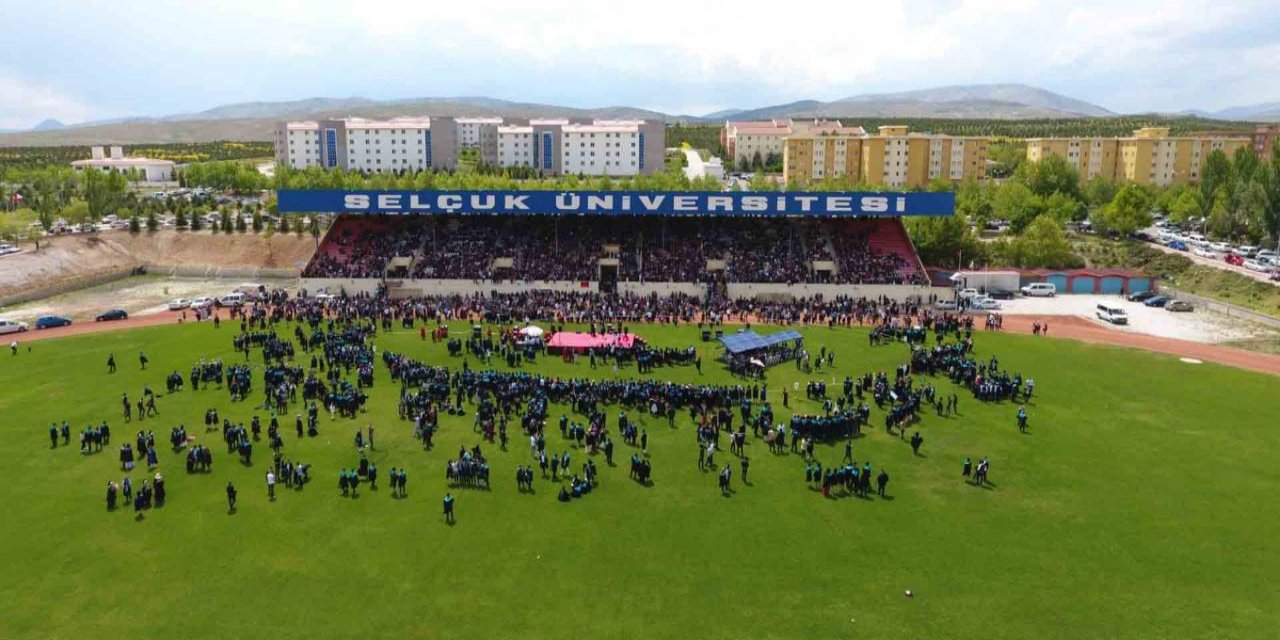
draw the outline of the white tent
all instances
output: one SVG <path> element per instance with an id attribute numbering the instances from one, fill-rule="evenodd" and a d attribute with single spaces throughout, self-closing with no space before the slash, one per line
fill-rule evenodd
<path id="1" fill-rule="evenodd" d="M 535 338 L 539 338 L 543 336 L 545 332 L 542 328 L 536 326 L 530 325 L 519 330 L 519 333 L 527 337 Z"/>

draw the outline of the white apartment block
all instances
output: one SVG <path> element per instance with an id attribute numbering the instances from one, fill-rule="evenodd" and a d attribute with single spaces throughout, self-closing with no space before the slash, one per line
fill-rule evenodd
<path id="1" fill-rule="evenodd" d="M 307 122 L 283 123 L 276 128 L 276 162 L 294 169 L 304 169 L 310 167 L 332 168 L 369 173 L 392 173 L 455 168 L 457 159 L 457 130 L 452 118 L 430 118 L 421 117 L 384 120 L 370 120 L 359 118 L 347 118 Z"/>
<path id="2" fill-rule="evenodd" d="M 573 123 L 564 119 L 533 119 L 526 125 L 505 125 L 497 128 L 497 164 L 502 167 L 530 167 L 549 175 L 578 174 L 596 176 L 630 176 L 655 173 L 662 170 L 665 141 L 665 126 L 659 122 L 608 120 L 596 120 L 589 123 Z"/>
<path id="3" fill-rule="evenodd" d="M 283 123 L 276 128 L 274 144 L 275 158 L 277 165 L 298 169 L 321 166 L 321 153 L 319 124 L 313 121 Z"/>
<path id="4" fill-rule="evenodd" d="M 529 167 L 547 175 L 579 174 L 598 176 L 630 176 L 660 172 L 664 168 L 665 124 L 638 120 L 599 120 L 575 123 L 565 119 L 533 119 L 525 123 L 505 123 L 499 118 L 476 118 L 404 117 L 381 121 L 356 118 L 280 123 L 275 134 L 275 153 L 278 164 L 296 169 L 316 167 L 371 173 L 399 173 L 456 168 L 459 146 L 478 146 L 481 162 L 502 167 Z"/>
<path id="5" fill-rule="evenodd" d="M 473 148 L 482 146 L 482 139 L 489 137 L 496 128 L 504 123 L 504 119 L 500 117 L 461 117 L 456 119 L 458 144 L 461 147 Z"/>

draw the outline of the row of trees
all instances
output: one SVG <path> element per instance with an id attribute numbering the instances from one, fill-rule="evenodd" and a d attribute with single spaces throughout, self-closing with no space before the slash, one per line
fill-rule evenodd
<path id="1" fill-rule="evenodd" d="M 207 162 L 189 165 L 179 172 L 177 176 L 180 185 L 184 187 L 204 187 L 244 194 L 257 192 L 272 187 L 272 180 L 257 170 L 252 164 L 241 161 L 221 161 L 219 162 Z"/>
<path id="2" fill-rule="evenodd" d="M 273 151 L 272 142 L 258 142 L 214 141 L 201 142 L 136 145 L 126 148 L 126 155 L 171 160 L 178 163 L 187 163 L 272 157 Z M 10 168 L 42 168 L 52 166 L 66 166 L 75 160 L 91 158 L 91 148 L 87 146 L 0 147 L 0 174 Z"/>

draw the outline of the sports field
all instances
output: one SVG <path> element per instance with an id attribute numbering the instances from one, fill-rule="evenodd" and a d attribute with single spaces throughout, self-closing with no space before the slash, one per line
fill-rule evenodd
<path id="1" fill-rule="evenodd" d="M 492 491 L 456 488 L 457 523 L 443 524 L 444 461 L 480 441 L 467 418 L 445 416 L 433 450 L 425 452 L 396 415 L 397 387 L 379 360 L 367 413 L 355 420 L 321 418 L 320 437 L 296 440 L 291 415 L 282 419 L 286 458 L 313 463 L 313 481 L 301 492 L 279 486 L 274 503 L 267 500 L 264 478 L 271 450 L 258 442 L 252 467 L 245 467 L 202 422 L 208 407 L 247 426 L 263 387 L 257 350 L 252 402 L 231 403 L 225 388 L 162 394 L 169 371 L 186 373 L 199 357 L 243 361 L 232 349 L 233 327 L 189 324 L 72 337 L 23 345 L 18 357 L 0 353 L 0 453 L 6 513 L 0 521 L 0 637 L 7 638 L 851 638 L 1273 638 L 1280 627 L 1280 510 L 1277 506 L 1280 396 L 1277 378 L 1167 356 L 1053 339 L 975 333 L 976 356 L 1037 380 L 1028 436 L 1017 433 L 1014 404 L 982 404 L 961 391 L 960 417 L 923 416 L 921 456 L 881 428 L 884 413 L 872 406 L 871 427 L 854 444 L 854 457 L 891 473 L 887 497 L 826 499 L 806 486 L 799 454 L 770 455 L 763 442 L 748 438 L 751 485 L 741 484 L 736 456 L 716 454 L 734 466 L 733 495 L 722 497 L 714 473 L 698 471 L 694 430 L 685 411 L 674 426 L 644 416 L 655 483 L 645 488 L 627 478 L 632 449 L 617 438 L 616 467 L 601 469 L 599 489 L 566 505 L 556 500 L 556 484 L 538 477 L 535 495 L 517 493 L 513 468 L 533 461 L 515 422 L 509 452 L 483 444 L 494 470 Z M 116 449 L 142 427 L 156 432 L 169 503 L 136 519 L 131 507 L 105 511 L 105 484 L 122 478 Z M 829 383 L 907 362 L 906 345 L 870 347 L 864 329 L 802 329 L 811 352 L 823 346 L 836 351 L 835 369 L 821 374 Z M 367 423 L 376 426 L 375 464 L 408 470 L 408 497 L 396 500 L 384 486 L 344 499 L 337 490 L 337 469 L 356 465 L 353 432 Z M 634 327 L 651 344 L 702 349 L 703 375 L 691 367 L 658 369 L 646 377 L 705 383 L 731 383 L 694 326 Z M 186 475 L 182 455 L 167 448 L 169 429 L 180 422 L 215 451 L 213 473 Z M 402 330 L 378 335 L 377 345 L 431 363 L 462 366 L 444 347 Z M 769 370 L 770 400 L 783 421 L 779 389 L 788 386 L 793 411 L 818 412 L 802 393 L 807 377 L 786 363 Z M 523 370 L 556 376 L 639 378 L 633 367 L 618 371 L 542 358 Z M 137 398 L 145 384 L 158 391 L 159 416 L 125 425 L 118 410 L 121 393 Z M 106 419 L 112 424 L 112 444 L 99 454 L 81 455 L 74 441 L 81 427 Z M 990 485 L 984 489 L 961 480 L 961 460 L 991 458 Z M 72 446 L 49 448 L 48 424 L 66 419 L 72 426 Z M 229 514 L 223 489 L 229 479 L 240 489 L 239 509 Z M 842 443 L 817 448 L 824 465 L 840 462 Z M 549 424 L 548 451 L 570 447 Z M 105 363 L 114 352 L 121 369 L 108 376 Z M 940 377 L 934 381 L 945 395 L 959 390 Z M 152 360 L 146 372 L 138 370 L 140 349 Z M 571 448 L 575 468 L 586 454 Z"/>

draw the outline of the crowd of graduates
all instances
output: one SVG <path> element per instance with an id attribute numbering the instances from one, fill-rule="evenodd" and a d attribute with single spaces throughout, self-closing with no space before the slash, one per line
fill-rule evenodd
<path id="1" fill-rule="evenodd" d="M 507 451 L 509 423 L 530 437 L 530 453 L 544 476 L 561 483 L 559 493 L 569 500 L 589 493 L 599 482 L 593 454 L 602 452 L 612 467 L 614 447 L 607 413 L 615 407 L 617 436 L 633 448 L 629 476 L 647 487 L 653 466 L 647 452 L 647 434 L 628 413 L 674 424 L 677 414 L 685 414 L 696 427 L 700 468 L 716 472 L 721 492 L 731 493 L 732 466 L 715 462 L 723 433 L 731 454 L 738 456 L 744 483 L 748 475 L 747 432 L 765 441 L 773 451 L 801 453 L 810 483 L 827 495 L 842 488 L 846 494 L 869 496 L 873 472 L 870 462 L 823 466 L 816 460 L 814 443 L 860 438 L 871 414 L 865 394 L 884 412 L 886 429 L 904 439 L 930 406 L 941 416 L 958 412 L 958 396 L 940 394 L 933 382 L 918 383 L 915 376 L 945 376 L 983 401 L 1030 400 L 1035 382 L 1004 370 L 995 355 L 980 361 L 974 354 L 971 319 L 937 314 L 914 305 L 887 301 L 816 300 L 800 305 L 801 322 L 875 322 L 872 343 L 908 345 L 911 356 L 889 375 L 883 371 L 845 378 L 839 394 L 830 394 L 826 380 L 811 380 L 805 387 L 806 398 L 821 405 L 821 412 L 794 412 L 786 424 L 776 421 L 766 385 L 759 383 L 709 385 L 646 379 L 600 379 L 541 375 L 533 371 L 472 369 L 466 358 L 460 367 L 426 364 L 401 353 L 383 351 L 381 361 L 399 388 L 399 414 L 428 449 L 439 426 L 439 411 L 460 417 L 474 411 L 474 430 Z M 255 348 L 262 351 L 263 408 L 272 410 L 266 436 L 275 454 L 268 481 L 273 496 L 275 479 L 300 488 L 308 479 L 309 466 L 283 459 L 278 415 L 287 411 L 301 385 L 306 407 L 306 433 L 317 436 L 320 406 L 334 416 L 353 418 L 362 412 L 378 358 L 373 338 L 397 319 L 412 327 L 432 305 L 554 305 L 556 318 L 563 322 L 565 307 L 583 303 L 572 294 L 391 301 L 379 296 L 357 296 L 319 304 L 305 299 L 271 296 L 272 303 L 239 310 L 242 332 L 232 337 L 233 347 L 248 359 Z M 233 400 L 245 400 L 253 385 L 253 367 L 202 359 L 191 368 L 191 387 L 226 384 Z M 263 424 L 255 414 L 250 427 L 225 420 L 212 407 L 205 415 L 206 431 L 221 428 L 225 444 L 249 467 Z M 446 480 L 453 486 L 489 488 L 490 467 L 478 445 L 446 463 Z M 551 405 L 565 406 L 584 419 L 559 416 L 561 440 L 587 454 L 578 472 L 568 451 L 548 453 L 545 430 Z M 175 452 L 185 447 L 188 473 L 211 469 L 211 450 L 178 424 L 169 435 Z M 355 496 L 361 483 L 377 486 L 378 468 L 364 456 L 363 434 L 356 435 L 361 464 L 338 473 L 341 493 Z M 638 369 L 696 361 L 697 350 L 643 347 L 632 354 Z M 121 468 L 132 470 L 136 461 L 158 466 L 154 433 L 140 430 L 134 442 L 120 446 Z M 475 331 L 466 341 L 470 355 L 493 353 L 526 359 L 525 347 Z M 145 506 L 163 504 L 163 485 L 146 481 L 136 493 L 127 479 L 112 490 L 129 498 L 143 493 Z M 81 432 L 82 451 L 99 450 L 111 440 L 106 421 Z M 804 353 L 797 366 L 834 367 L 834 354 L 823 347 L 815 356 Z M 155 394 L 146 387 L 136 403 L 139 418 L 156 415 Z M 517 486 L 524 491 L 533 491 L 533 465 L 517 465 Z M 50 424 L 51 448 L 70 441 L 70 426 Z M 393 494 L 404 495 L 404 469 L 390 469 Z M 297 320 L 292 339 L 277 335 L 275 322 Z M 181 392 L 183 379 L 175 370 L 166 380 L 168 393 Z M 765 308 L 733 302 L 731 307 L 754 318 Z M 598 322 L 601 330 L 625 329 L 620 318 Z M 918 429 L 909 437 L 913 452 L 918 453 L 925 439 Z M 882 468 L 874 478 L 882 495 L 889 476 Z M 1018 429 L 1027 430 L 1026 406 L 1018 411 Z M 981 460 L 973 477 L 986 479 L 987 460 Z M 673 303 L 654 297 L 636 304 L 647 306 Z M 127 422 L 133 405 L 125 394 L 121 400 Z M 301 412 L 294 423 L 301 439 L 305 428 Z M 802 305 L 815 304 L 823 311 L 812 314 Z M 696 316 L 701 320 L 709 315 L 705 305 Z M 234 504 L 234 487 L 228 486 L 228 499 Z M 368 428 L 368 446 L 372 448 L 373 427 Z M 787 389 L 782 389 L 782 404 L 787 407 Z M 937 344 L 927 345 L 932 330 Z"/>

